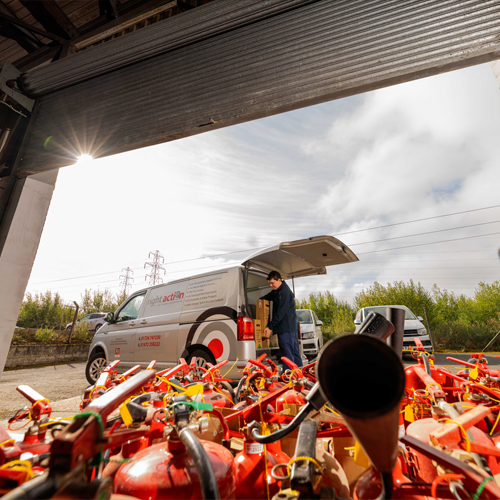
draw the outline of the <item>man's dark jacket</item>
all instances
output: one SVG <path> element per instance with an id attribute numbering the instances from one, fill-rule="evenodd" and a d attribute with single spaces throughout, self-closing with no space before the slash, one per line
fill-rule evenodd
<path id="1" fill-rule="evenodd" d="M 295 308 L 295 300 L 292 292 L 286 283 L 283 280 L 281 285 L 277 290 L 273 290 L 261 298 L 273 302 L 272 320 L 269 322 L 268 327 L 272 330 L 273 334 L 278 334 L 286 332 L 296 332 L 297 328 L 297 322 Z"/>

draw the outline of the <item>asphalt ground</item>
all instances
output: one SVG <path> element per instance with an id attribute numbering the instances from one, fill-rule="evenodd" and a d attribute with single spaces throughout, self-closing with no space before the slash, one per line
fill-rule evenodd
<path id="1" fill-rule="evenodd" d="M 0 423 L 7 428 L 7 420 L 14 415 L 17 411 L 30 406 L 29 402 L 15 389 L 19 385 L 27 385 L 34 389 L 44 398 L 49 398 L 52 409 L 52 418 L 63 418 L 73 415 L 79 411 L 78 407 L 84 391 L 88 386 L 85 376 L 85 363 L 76 363 L 5 371 L 0 381 Z M 463 366 L 448 360 L 447 357 L 453 357 L 467 362 L 470 358 L 470 354 L 449 353 L 451 354 L 435 354 L 435 364 L 449 369 L 455 372 L 463 368 Z M 493 357 L 499 353 L 491 353 L 486 356 L 489 369 L 500 369 L 500 359 Z M 405 366 L 416 364 L 416 360 L 406 357 L 402 360 Z"/>
<path id="2" fill-rule="evenodd" d="M 73 415 L 79 411 L 78 407 L 85 389 L 89 385 L 85 377 L 85 362 L 68 364 L 4 371 L 0 383 L 0 423 L 7 428 L 7 420 L 19 410 L 31 405 L 28 400 L 17 391 L 16 387 L 20 385 L 27 385 L 38 392 L 42 397 L 49 399 L 53 412 L 51 416 L 55 418 L 61 418 Z"/>

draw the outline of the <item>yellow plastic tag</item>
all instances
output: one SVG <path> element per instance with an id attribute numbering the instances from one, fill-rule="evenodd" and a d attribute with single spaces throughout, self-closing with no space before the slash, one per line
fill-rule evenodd
<path id="1" fill-rule="evenodd" d="M 127 407 L 126 402 L 119 406 L 119 411 L 124 424 L 128 427 L 129 426 L 133 423 L 133 420 Z"/>
<path id="2" fill-rule="evenodd" d="M 404 410 L 404 416 L 405 420 L 409 422 L 413 422 L 414 421 L 414 417 L 413 410 L 411 406 L 412 405 L 406 405 L 405 409 Z"/>
<path id="3" fill-rule="evenodd" d="M 477 379 L 479 375 L 478 371 L 478 367 L 476 366 L 475 368 L 470 371 L 469 376 L 471 379 L 475 380 Z"/>
<path id="4" fill-rule="evenodd" d="M 192 397 L 203 393 L 203 385 L 204 384 L 200 383 L 195 385 L 189 386 L 185 388 L 185 393 L 188 397 Z"/>
<path id="5" fill-rule="evenodd" d="M 358 442 L 358 441 L 355 442 L 354 453 L 354 462 L 358 465 L 367 468 L 371 465 L 368 458 L 363 449 Z"/>

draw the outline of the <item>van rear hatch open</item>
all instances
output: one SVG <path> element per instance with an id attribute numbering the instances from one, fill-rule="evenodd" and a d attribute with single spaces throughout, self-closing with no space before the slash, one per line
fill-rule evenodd
<path id="1" fill-rule="evenodd" d="M 331 236 L 317 236 L 304 239 L 281 243 L 257 252 L 245 260 L 242 264 L 249 268 L 257 269 L 266 273 L 275 270 L 285 279 L 314 275 L 326 274 L 326 267 L 341 264 L 358 261 L 357 256 L 345 245 L 339 240 Z"/>

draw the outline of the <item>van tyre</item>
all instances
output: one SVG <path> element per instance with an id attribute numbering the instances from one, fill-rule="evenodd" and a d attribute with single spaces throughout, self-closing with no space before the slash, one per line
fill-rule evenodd
<path id="1" fill-rule="evenodd" d="M 187 363 L 190 364 L 193 357 L 196 357 L 196 368 L 200 367 L 208 369 L 207 363 L 215 364 L 215 360 L 211 359 L 208 354 L 203 351 L 204 350 L 197 349 L 191 355 L 190 354 L 186 360 Z M 201 376 L 205 373 L 201 370 L 195 370 L 197 376 Z"/>
<path id="2" fill-rule="evenodd" d="M 99 325 L 96 325 L 95 330 L 96 334 L 97 332 L 102 326 L 102 324 L 97 324 Z"/>
<path id="3" fill-rule="evenodd" d="M 107 364 L 105 356 L 103 352 L 99 352 L 91 356 L 86 366 L 85 372 L 87 381 L 91 384 L 95 384 L 100 374 L 104 368 Z"/>

